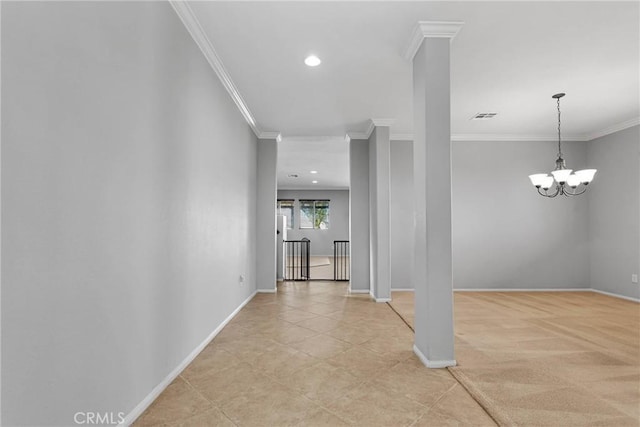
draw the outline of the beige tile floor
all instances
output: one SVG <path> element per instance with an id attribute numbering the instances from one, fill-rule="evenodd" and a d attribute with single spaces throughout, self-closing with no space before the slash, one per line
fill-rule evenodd
<path id="1" fill-rule="evenodd" d="M 346 282 L 286 282 L 278 285 L 278 294 L 258 294 L 221 332 L 163 393 L 133 425 L 138 426 L 336 426 L 347 425 L 370 426 L 433 426 L 460 425 L 491 426 L 496 424 L 447 371 L 426 369 L 412 353 L 413 333 L 388 305 L 372 302 L 368 297 L 348 295 Z"/>

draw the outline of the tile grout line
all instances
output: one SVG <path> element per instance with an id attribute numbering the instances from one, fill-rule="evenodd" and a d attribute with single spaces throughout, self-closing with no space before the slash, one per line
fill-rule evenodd
<path id="1" fill-rule="evenodd" d="M 459 384 L 455 383 L 454 384 L 437 398 L 431 405 L 427 406 L 427 407 L 426 411 L 416 418 L 409 427 L 413 426 L 426 415 L 427 415 L 429 411 L 434 408 L 437 403 L 439 402 L 448 394 Z"/>
<path id="2" fill-rule="evenodd" d="M 178 376 L 194 391 L 201 397 L 211 404 L 213 408 L 218 410 L 235 426 L 239 426 L 224 412 L 223 408 L 218 405 L 212 401 L 203 394 L 186 378 L 181 374 Z M 185 421 L 199 415 L 199 414 L 192 414 L 192 416 L 183 419 Z M 211 410 L 210 408 L 206 411 L 202 411 L 200 414 Z"/>

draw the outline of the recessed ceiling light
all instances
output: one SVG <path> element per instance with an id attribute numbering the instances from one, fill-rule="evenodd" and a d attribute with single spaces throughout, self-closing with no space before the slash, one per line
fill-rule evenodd
<path id="1" fill-rule="evenodd" d="M 309 55 L 304 61 L 307 66 L 313 67 L 318 66 L 321 62 L 321 61 L 318 57 L 314 55 Z"/>
<path id="2" fill-rule="evenodd" d="M 313 184 L 317 184 L 319 182 L 317 180 L 313 180 L 312 182 Z"/>
<path id="3" fill-rule="evenodd" d="M 312 174 L 316 174 L 319 172 L 315 170 L 313 170 L 309 172 Z"/>

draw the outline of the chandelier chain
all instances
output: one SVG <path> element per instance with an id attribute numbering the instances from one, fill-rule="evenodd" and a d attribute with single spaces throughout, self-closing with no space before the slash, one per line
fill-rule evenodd
<path id="1" fill-rule="evenodd" d="M 558 157 L 562 159 L 561 142 L 561 119 L 560 102 L 560 98 L 557 98 L 557 102 L 558 120 Z"/>

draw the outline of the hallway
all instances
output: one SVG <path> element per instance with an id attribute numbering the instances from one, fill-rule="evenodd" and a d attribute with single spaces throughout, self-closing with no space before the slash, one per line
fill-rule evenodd
<path id="1" fill-rule="evenodd" d="M 278 284 L 278 294 L 257 294 L 133 425 L 140 426 L 162 425 L 181 426 L 278 426 L 285 425 L 318 426 L 360 425 L 373 426 L 417 426 L 457 424 L 495 425 L 493 421 L 445 369 L 426 369 L 412 352 L 413 333 L 389 305 L 373 303 L 368 295 L 348 295 L 348 283 L 318 282 L 285 282 Z"/>

